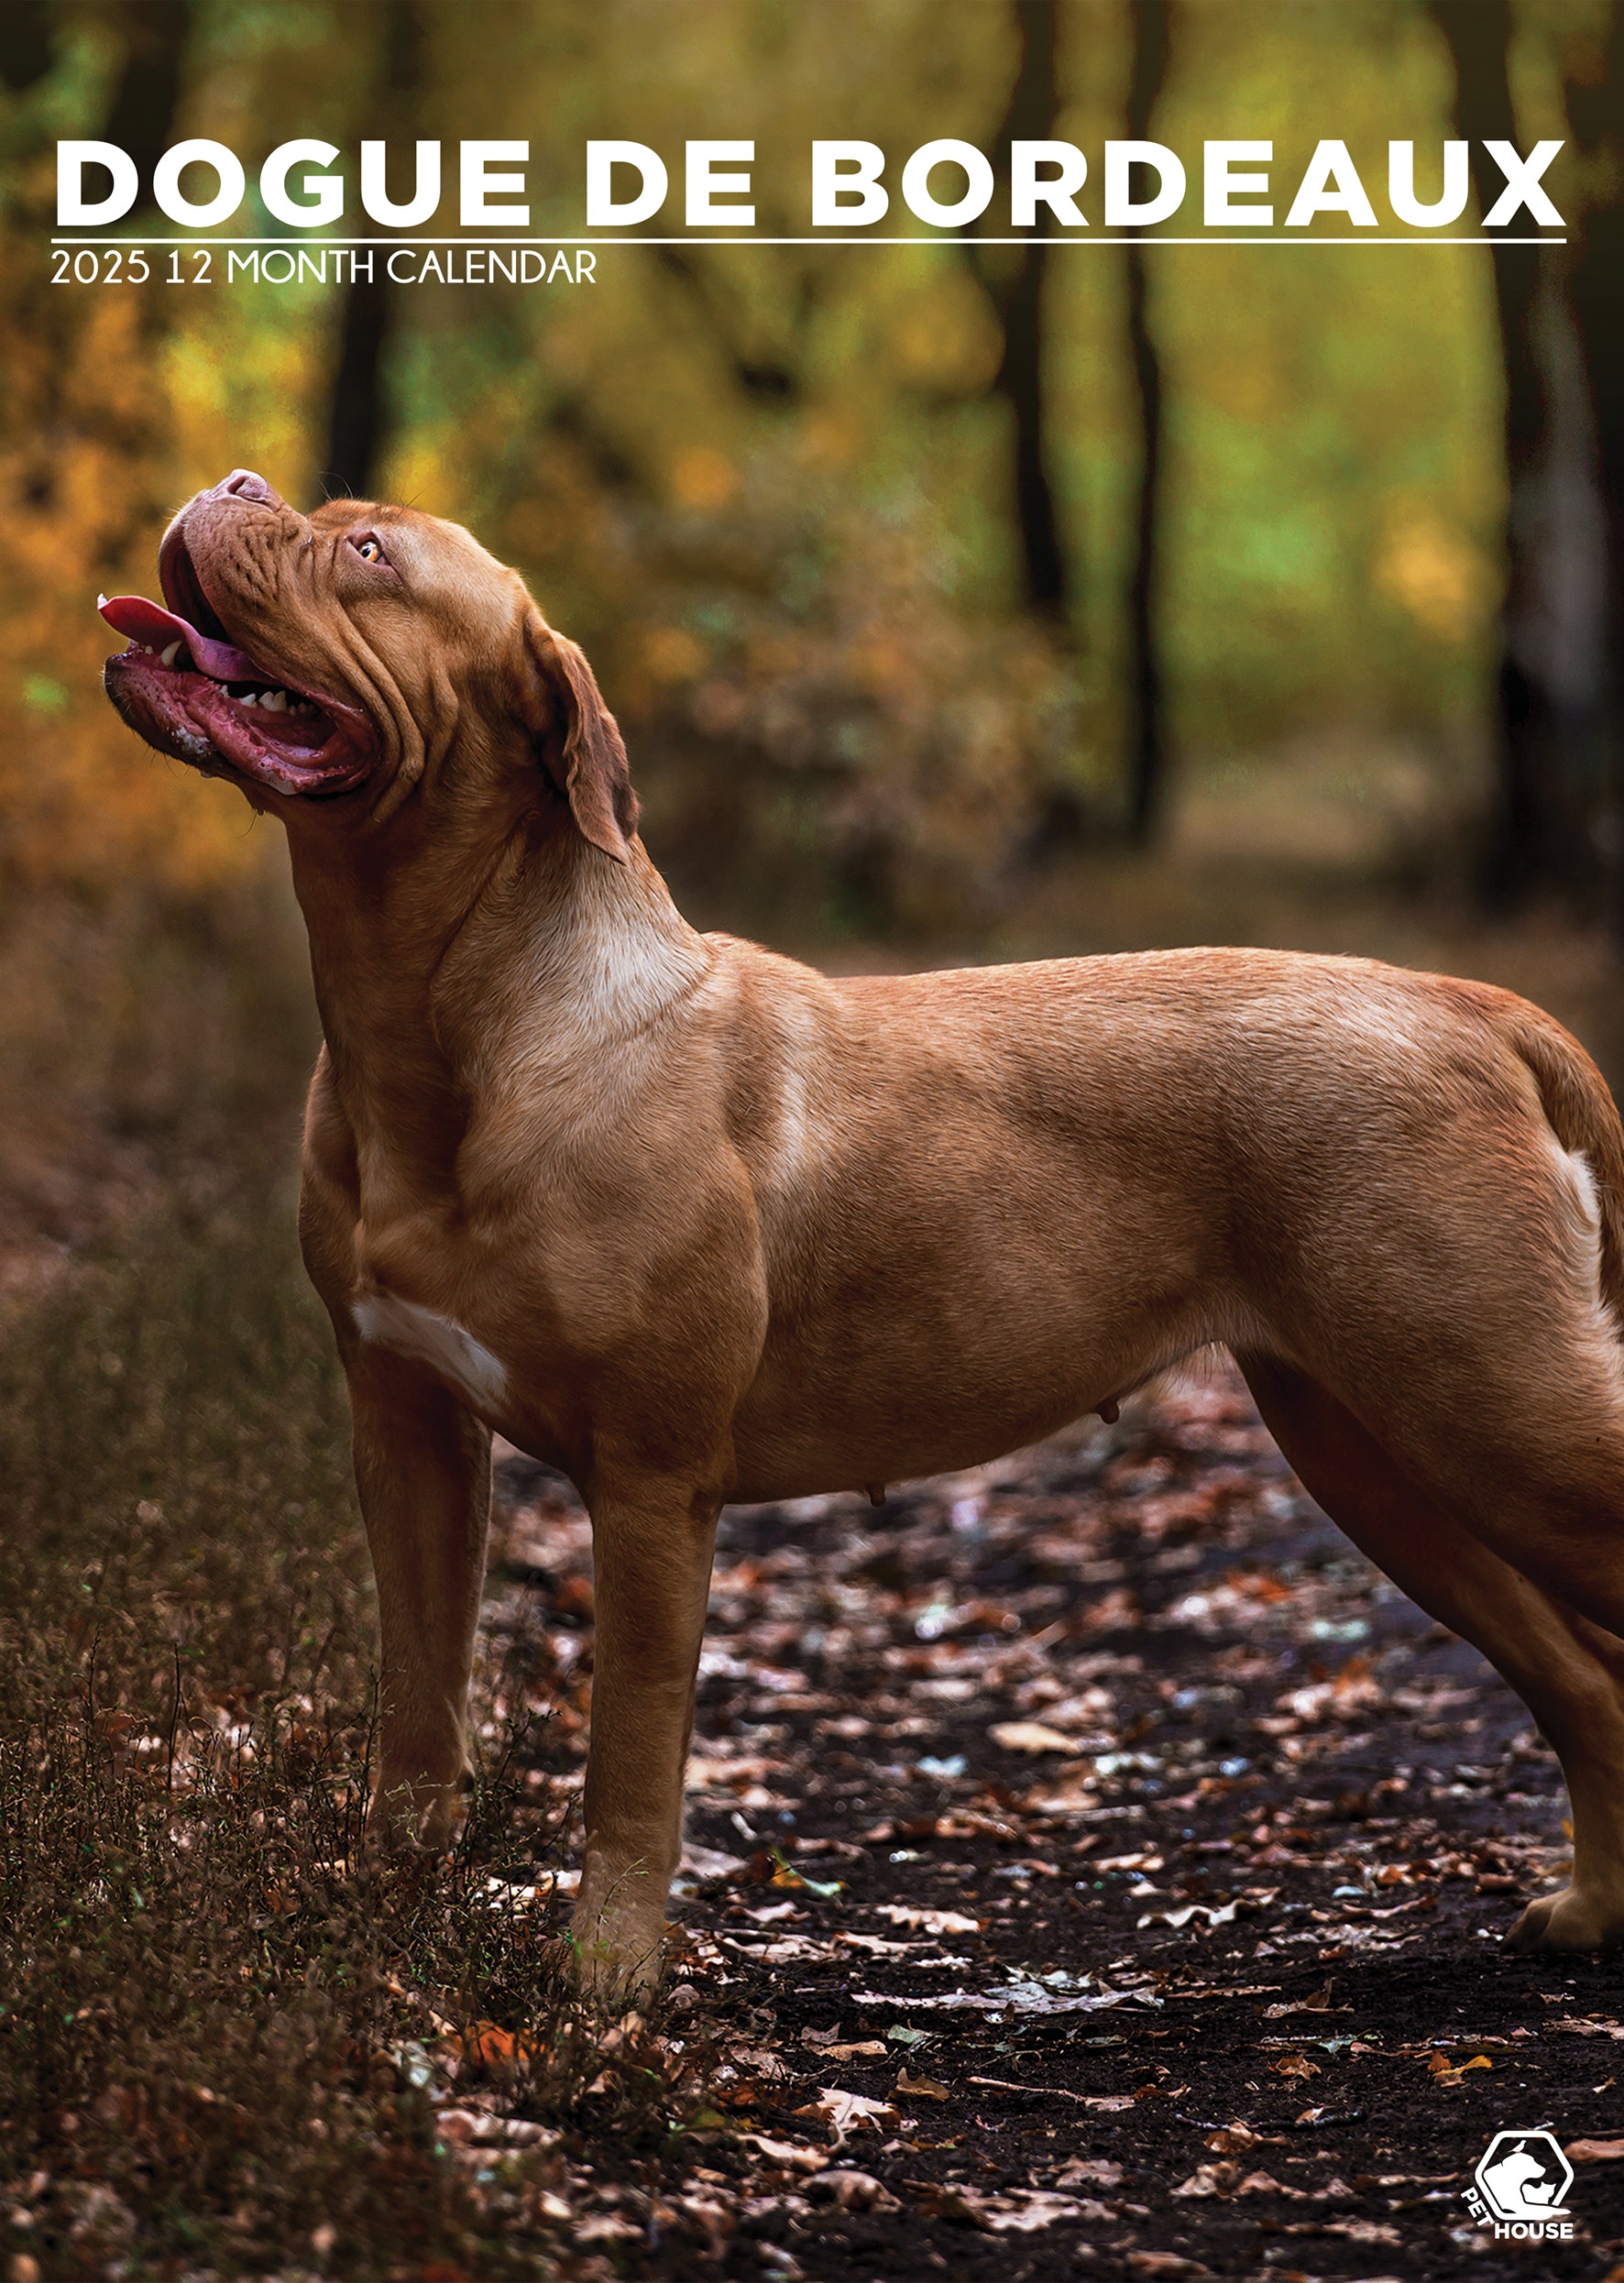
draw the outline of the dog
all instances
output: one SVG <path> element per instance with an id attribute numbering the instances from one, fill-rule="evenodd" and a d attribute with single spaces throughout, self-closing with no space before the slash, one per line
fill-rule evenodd
<path id="1" fill-rule="evenodd" d="M 1561 1758 L 1574 1808 L 1572 1881 L 1524 1908 L 1509 1937 L 1521 1948 L 1588 1949 L 1624 1937 L 1624 1137 L 1600 1073 L 1556 1022 L 1507 992 L 1354 960 L 1210 949 L 836 981 L 747 942 L 691 929 L 642 848 L 623 743 L 582 652 L 546 622 L 521 581 L 457 526 L 397 507 L 334 500 L 306 517 L 241 469 L 184 507 L 160 545 L 161 605 L 128 596 L 100 606 L 129 646 L 105 667 L 111 700 L 148 744 L 228 780 L 286 829 L 324 1037 L 305 1117 L 300 1235 L 349 1384 L 356 1474 L 381 1612 L 381 1733 L 374 1825 L 434 1848 L 451 1838 L 469 1776 L 466 1709 L 484 1564 L 493 1431 L 573 1478 L 592 1515 L 598 1633 L 576 1939 L 587 1982 L 621 2002 L 658 1977 L 718 1511 L 724 1503 L 864 1487 L 983 1462 L 1103 1407 L 1198 1348 L 1228 1346 L 1290 1465 L 1343 1530 L 1421 1607 L 1479 1647 L 1523 1698 Z"/>

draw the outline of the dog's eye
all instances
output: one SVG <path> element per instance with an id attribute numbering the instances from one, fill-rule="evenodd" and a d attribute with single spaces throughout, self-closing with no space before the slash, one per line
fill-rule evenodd
<path id="1" fill-rule="evenodd" d="M 369 533 L 351 543 L 360 558 L 368 562 L 382 562 L 386 560 L 382 547 L 376 535 Z"/>

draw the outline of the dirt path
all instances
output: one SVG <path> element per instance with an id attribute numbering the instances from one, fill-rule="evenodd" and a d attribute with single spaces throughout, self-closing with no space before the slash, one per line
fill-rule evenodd
<path id="1" fill-rule="evenodd" d="M 1218 1379 L 971 1476 L 910 1487 L 878 1511 L 848 1497 L 727 1515 L 703 1668 L 689 1819 L 684 2012 L 723 2047 L 699 2130 L 654 2171 L 597 2165 L 599 2215 L 578 2246 L 622 2273 L 835 2278 L 1265 2275 L 1366 2278 L 1624 2275 L 1624 2153 L 1577 2160 L 1570 2241 L 1494 2243 L 1463 2201 L 1494 2133 L 1549 2126 L 1565 2146 L 1624 2134 L 1624 1968 L 1516 1959 L 1499 1942 L 1522 1899 L 1556 1880 L 1567 1855 L 1559 1772 L 1520 1705 L 1468 1648 L 1433 1625 L 1356 1556 L 1286 1473 L 1237 1383 Z M 530 1784 L 565 1796 L 578 1784 L 590 1608 L 585 1520 L 556 1479 L 508 1459 L 488 1615 L 496 1645 L 558 1709 Z"/>

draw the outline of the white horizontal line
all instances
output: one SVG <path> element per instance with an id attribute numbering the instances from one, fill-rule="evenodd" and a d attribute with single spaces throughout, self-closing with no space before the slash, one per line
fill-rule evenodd
<path id="1" fill-rule="evenodd" d="M 156 235 L 52 236 L 52 246 L 116 245 L 290 247 L 314 251 L 350 247 L 379 250 L 415 247 L 459 247 L 481 250 L 530 247 L 719 246 L 807 247 L 839 246 L 929 247 L 940 245 L 1009 246 L 1221 245 L 1367 246 L 1376 245 L 1566 245 L 1566 236 L 1548 233 L 1514 236 L 1482 232 L 1443 236 L 1410 234 L 1287 236 L 1272 228 L 1246 234 L 1170 236 L 1157 232 L 1052 236 L 1031 233 L 1003 237 L 965 233 L 860 237 L 838 235 L 803 236 L 501 236 L 489 238 L 470 235 L 449 237 L 265 237 L 166 236 Z"/>

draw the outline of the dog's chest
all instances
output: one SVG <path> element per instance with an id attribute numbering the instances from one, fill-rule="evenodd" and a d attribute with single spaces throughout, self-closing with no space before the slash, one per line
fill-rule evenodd
<path id="1" fill-rule="evenodd" d="M 511 1410 L 511 1388 L 508 1367 L 495 1352 L 453 1318 L 387 1290 L 374 1288 L 352 1302 L 352 1317 L 361 1339 L 427 1366 L 488 1424 L 499 1427 Z"/>

